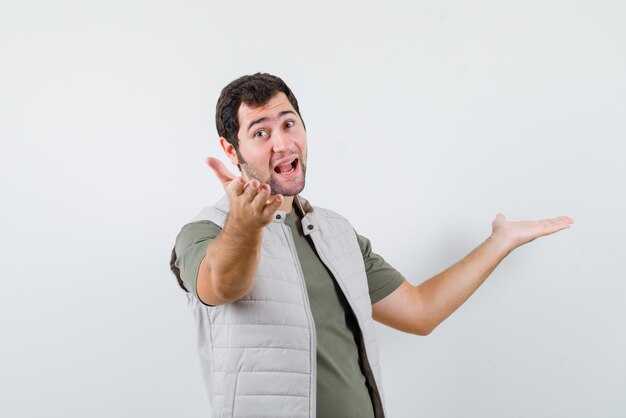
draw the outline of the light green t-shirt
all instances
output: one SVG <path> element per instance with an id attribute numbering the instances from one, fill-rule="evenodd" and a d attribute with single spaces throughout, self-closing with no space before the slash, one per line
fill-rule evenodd
<path id="1" fill-rule="evenodd" d="M 373 407 L 359 355 L 360 333 L 357 321 L 347 301 L 330 272 L 319 258 L 312 243 L 303 232 L 298 210 L 294 208 L 286 217 L 285 224 L 290 227 L 304 275 L 312 313 L 315 323 L 317 338 L 317 416 L 322 417 L 350 417 L 367 418 L 374 417 Z M 176 265 L 180 270 L 180 275 L 186 289 L 196 295 L 196 281 L 198 268 L 209 244 L 222 231 L 219 226 L 209 221 L 199 221 L 185 225 L 177 237 L 175 249 L 177 257 Z M 357 234 L 357 239 L 364 259 L 370 296 L 372 304 L 384 298 L 398 288 L 405 279 L 380 256 L 372 252 L 371 245 L 368 239 Z"/>

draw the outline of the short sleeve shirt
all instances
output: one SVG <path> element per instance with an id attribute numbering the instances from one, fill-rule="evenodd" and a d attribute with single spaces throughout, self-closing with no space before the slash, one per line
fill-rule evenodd
<path id="1" fill-rule="evenodd" d="M 359 355 L 360 333 L 357 321 L 345 297 L 328 269 L 320 260 L 309 237 L 304 234 L 297 209 L 286 215 L 285 223 L 291 230 L 306 284 L 311 310 L 315 324 L 317 339 L 317 415 L 325 417 L 345 417 L 374 418 L 371 397 L 365 375 L 362 370 L 363 364 Z M 209 221 L 199 221 L 184 226 L 176 241 L 177 266 L 185 288 L 196 295 L 196 279 L 199 266 L 208 246 L 219 234 L 222 228 Z M 364 260 L 371 302 L 375 303 L 384 298 L 400 286 L 404 281 L 403 277 L 381 257 L 372 251 L 370 240 L 357 234 L 357 238 Z"/>
<path id="2" fill-rule="evenodd" d="M 185 225 L 181 230 L 176 239 L 175 249 L 177 258 L 175 264 L 180 270 L 180 275 L 186 289 L 197 297 L 196 287 L 197 273 L 201 262 L 209 245 L 221 232 L 221 227 L 210 221 L 197 221 Z M 401 274 L 379 255 L 372 251 L 371 243 L 369 239 L 357 233 L 357 238 L 364 260 L 371 302 L 373 304 L 383 299 L 400 286 L 404 280 Z"/>

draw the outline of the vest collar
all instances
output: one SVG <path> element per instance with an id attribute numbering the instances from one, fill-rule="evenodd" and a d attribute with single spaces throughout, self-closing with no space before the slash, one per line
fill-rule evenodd
<path id="1" fill-rule="evenodd" d="M 294 196 L 294 204 L 303 216 L 314 212 L 313 208 L 306 199 L 305 199 L 299 195 Z"/>
<path id="2" fill-rule="evenodd" d="M 294 199 L 295 204 L 294 205 L 296 209 L 301 213 L 302 217 L 301 221 L 303 229 L 304 234 L 307 236 L 314 232 L 318 230 L 318 223 L 312 205 L 305 199 L 299 195 L 296 195 Z"/>
<path id="3" fill-rule="evenodd" d="M 302 223 L 304 234 L 308 235 L 314 232 L 318 229 L 318 223 L 316 219 L 313 206 L 304 198 L 297 194 L 294 198 L 294 210 L 297 210 L 300 214 L 302 218 Z M 224 195 L 217 203 L 216 206 L 222 208 L 224 212 L 228 212 L 229 206 L 228 196 Z M 286 211 L 276 211 L 272 223 L 284 223 L 286 215 Z"/>
<path id="4" fill-rule="evenodd" d="M 307 236 L 318 229 L 318 224 L 316 221 L 314 210 L 311 204 L 305 199 L 299 195 L 295 195 L 294 198 L 293 210 L 298 211 L 300 216 L 304 234 Z M 273 223 L 284 223 L 286 216 L 286 211 L 277 211 L 274 216 Z"/>

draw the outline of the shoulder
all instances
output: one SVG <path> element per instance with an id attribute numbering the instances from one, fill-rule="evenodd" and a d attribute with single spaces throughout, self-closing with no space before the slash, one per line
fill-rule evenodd
<path id="1" fill-rule="evenodd" d="M 214 238 L 221 232 L 228 212 L 228 201 L 225 196 L 211 206 L 207 206 L 194 216 L 190 221 L 183 225 L 176 239 L 176 247 L 186 246 L 201 241 Z"/>
<path id="2" fill-rule="evenodd" d="M 224 196 L 213 205 L 208 206 L 203 209 L 196 215 L 192 219 L 191 224 L 199 221 L 210 221 L 216 224 L 222 228 L 224 224 L 229 210 L 229 203 L 227 198 L 228 197 Z"/>
<path id="3" fill-rule="evenodd" d="M 348 220 L 342 215 L 332 210 L 326 208 L 315 206 L 313 206 L 315 212 L 317 216 L 333 219 L 340 219 L 346 221 Z"/>
<path id="4" fill-rule="evenodd" d="M 218 224 L 208 220 L 202 220 L 198 221 L 195 221 L 185 224 L 181 229 L 176 238 L 175 247 L 179 250 L 203 241 L 216 238 L 222 229 Z"/>
<path id="5" fill-rule="evenodd" d="M 345 236 L 356 242 L 357 239 L 356 234 L 352 225 L 344 216 L 335 211 L 326 208 L 314 206 L 311 218 L 309 218 L 311 222 L 319 225 L 321 233 L 322 239 L 335 239 L 339 235 Z"/>
<path id="6" fill-rule="evenodd" d="M 182 226 L 180 233 L 187 233 L 195 231 L 203 231 L 216 229 L 220 230 L 222 229 L 219 225 L 212 221 L 208 220 L 196 220 L 198 221 L 193 221 L 186 224 Z"/>
<path id="7" fill-rule="evenodd" d="M 317 219 L 323 223 L 325 219 L 332 223 L 343 226 L 340 229 L 346 231 L 350 230 L 350 234 L 355 236 L 360 249 L 364 257 L 368 256 L 371 251 L 371 244 L 368 238 L 357 233 L 350 221 L 342 215 L 335 211 L 323 207 L 315 206 L 310 206 L 313 210 Z"/>
<path id="8" fill-rule="evenodd" d="M 329 209 L 315 206 L 313 209 L 313 217 L 320 225 L 324 225 L 331 228 L 331 230 L 340 231 L 345 231 L 354 229 L 348 219 L 339 213 Z"/>
<path id="9" fill-rule="evenodd" d="M 314 214 L 315 217 L 319 218 L 336 219 L 348 221 L 345 217 L 338 213 L 334 211 L 327 208 L 312 205 L 307 199 L 299 195 L 295 199 L 294 203 L 303 213 L 308 214 Z"/>

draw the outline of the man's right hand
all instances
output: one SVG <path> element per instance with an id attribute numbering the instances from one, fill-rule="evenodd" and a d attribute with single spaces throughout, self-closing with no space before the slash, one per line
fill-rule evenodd
<path id="1" fill-rule="evenodd" d="M 222 184 L 229 200 L 230 207 L 229 214 L 229 219 L 244 231 L 255 231 L 259 230 L 271 222 L 274 214 L 283 202 L 283 196 L 279 194 L 272 196 L 270 186 L 255 179 L 248 181 L 241 177 L 237 177 L 227 170 L 221 161 L 211 157 L 207 157 L 207 164 L 214 172 Z"/>
<path id="2" fill-rule="evenodd" d="M 228 197 L 230 205 L 228 217 L 220 233 L 207 248 L 205 256 L 200 263 L 196 284 L 197 294 L 201 301 L 209 305 L 219 305 L 232 302 L 239 299 L 249 292 L 253 285 L 260 258 L 263 227 L 270 223 L 274 214 L 284 200 L 282 195 L 270 196 L 270 185 L 262 184 L 257 180 L 248 181 L 229 172 L 219 160 L 209 157 L 207 163 L 221 182 Z"/>

